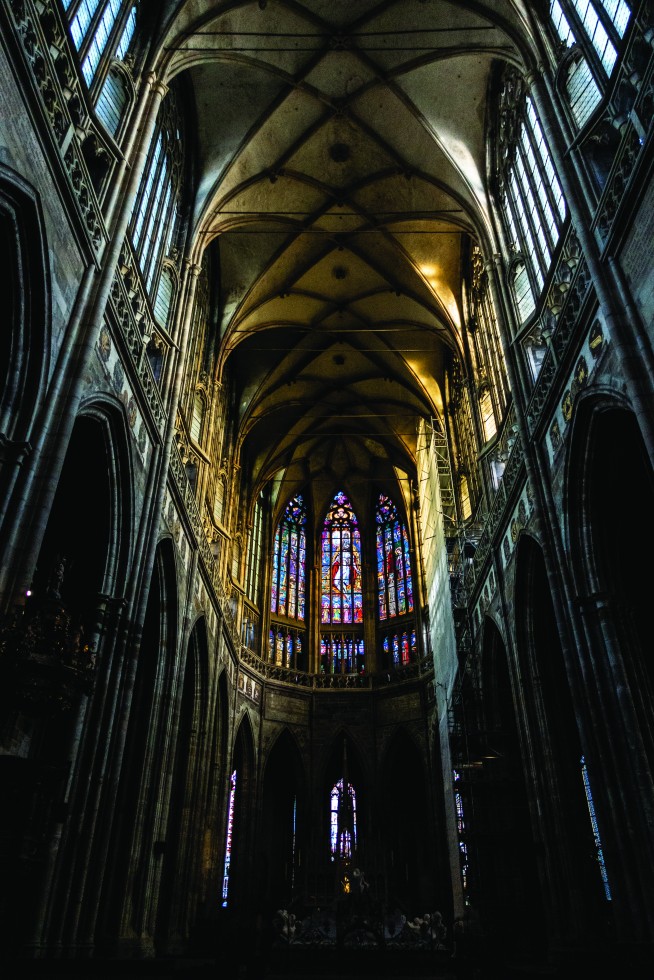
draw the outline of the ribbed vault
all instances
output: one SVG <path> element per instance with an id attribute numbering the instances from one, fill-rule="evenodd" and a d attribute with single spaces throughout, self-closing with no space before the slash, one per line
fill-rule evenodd
<path id="1" fill-rule="evenodd" d="M 516 38 L 525 36 L 523 4 L 403 0 L 261 0 L 221 3 L 180 3 L 166 35 L 169 77 L 184 73 L 192 85 L 197 116 L 199 185 L 193 218 L 199 252 L 211 242 L 220 259 L 219 380 L 227 373 L 237 381 L 240 459 L 253 490 L 272 478 L 286 486 L 280 500 L 310 479 L 332 481 L 392 481 L 413 469 L 418 418 L 442 415 L 444 368 L 462 345 L 461 273 L 471 238 L 488 242 L 490 219 L 486 157 L 488 92 L 497 60 L 519 60 Z"/>

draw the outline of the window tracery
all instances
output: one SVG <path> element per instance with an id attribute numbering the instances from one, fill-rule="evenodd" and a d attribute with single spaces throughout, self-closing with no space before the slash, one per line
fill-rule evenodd
<path id="1" fill-rule="evenodd" d="M 274 542 L 271 594 L 271 611 L 273 615 L 279 615 L 302 621 L 305 617 L 305 572 L 306 550 L 306 524 L 307 518 L 305 501 L 301 494 L 297 494 L 289 503 L 277 527 Z"/>
<path id="2" fill-rule="evenodd" d="M 68 18 L 69 29 L 72 41 L 81 59 L 81 72 L 88 86 L 91 86 L 103 61 L 108 61 L 112 54 L 119 60 L 123 60 L 127 54 L 135 32 L 137 8 L 127 0 L 63 0 L 63 8 Z"/>
<path id="3" fill-rule="evenodd" d="M 567 214 L 566 203 L 534 105 L 526 92 L 524 80 L 515 69 L 508 69 L 505 74 L 500 100 L 500 117 L 499 176 L 503 215 L 510 244 L 520 261 L 515 264 L 513 272 L 514 296 L 519 323 L 524 323 L 533 313 L 544 287 Z"/>
<path id="4" fill-rule="evenodd" d="M 135 201 L 130 226 L 130 236 L 139 264 L 146 291 L 151 295 L 158 284 L 158 278 L 163 258 L 170 253 L 177 222 L 179 198 L 181 193 L 183 154 L 182 116 L 172 88 L 161 106 L 146 165 Z"/>
<path id="5" fill-rule="evenodd" d="M 398 616 L 402 616 L 413 611 L 413 599 L 412 576 L 409 542 L 407 528 L 400 518 L 395 505 L 385 494 L 379 494 L 375 513 L 376 525 L 376 541 L 379 617 L 381 621 Z"/>
<path id="6" fill-rule="evenodd" d="M 322 537 L 321 561 L 322 573 L 321 622 L 325 624 L 362 623 L 363 617 L 361 538 L 357 520 L 347 496 L 340 490 L 335 496 L 323 526 Z"/>

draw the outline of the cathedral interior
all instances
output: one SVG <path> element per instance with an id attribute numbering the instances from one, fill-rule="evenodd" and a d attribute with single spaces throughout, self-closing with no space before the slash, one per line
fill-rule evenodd
<path id="1" fill-rule="evenodd" d="M 5 976 L 129 976 L 257 976 L 366 975 L 467 977 L 578 976 L 607 965 L 616 977 L 652 976 L 654 969 L 654 651 L 646 611 L 653 597 L 647 556 L 654 547 L 654 8 L 645 0 L 4 0 L 0 6 L 0 242 L 7 317 L 0 335 L 0 925 Z"/>

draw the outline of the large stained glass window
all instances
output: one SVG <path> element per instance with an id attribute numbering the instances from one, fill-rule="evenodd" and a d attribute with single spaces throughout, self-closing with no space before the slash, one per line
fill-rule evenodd
<path id="1" fill-rule="evenodd" d="M 405 525 L 400 519 L 395 505 L 387 496 L 380 494 L 376 509 L 376 538 L 377 560 L 379 616 L 381 620 L 413 612 L 413 596 L 408 532 Z"/>
<path id="2" fill-rule="evenodd" d="M 279 524 L 275 535 L 271 595 L 271 613 L 276 614 L 303 621 L 305 616 L 306 509 L 302 495 L 298 494 L 289 503 Z"/>
<path id="3" fill-rule="evenodd" d="M 360 533 L 356 517 L 348 499 L 340 490 L 334 498 L 323 526 L 322 537 L 322 561 L 321 622 L 325 624 L 362 623 L 363 613 L 361 567 L 361 546 Z"/>
<path id="4" fill-rule="evenodd" d="M 332 788 L 330 798 L 330 832 L 331 860 L 350 859 L 356 850 L 357 833 L 356 810 L 356 795 L 353 785 L 341 778 Z"/>

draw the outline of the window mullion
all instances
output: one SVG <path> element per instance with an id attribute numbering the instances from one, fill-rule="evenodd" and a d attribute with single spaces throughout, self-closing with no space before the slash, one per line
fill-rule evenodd
<path id="1" fill-rule="evenodd" d="M 534 297 L 538 297 L 541 291 L 543 283 L 543 276 L 540 261 L 540 255 L 536 245 L 535 235 L 527 211 L 523 188 L 521 187 L 515 174 L 511 174 L 510 183 L 510 195 L 517 225 L 521 236 L 520 249 L 524 258 L 529 278 L 532 283 L 532 290 Z"/>

